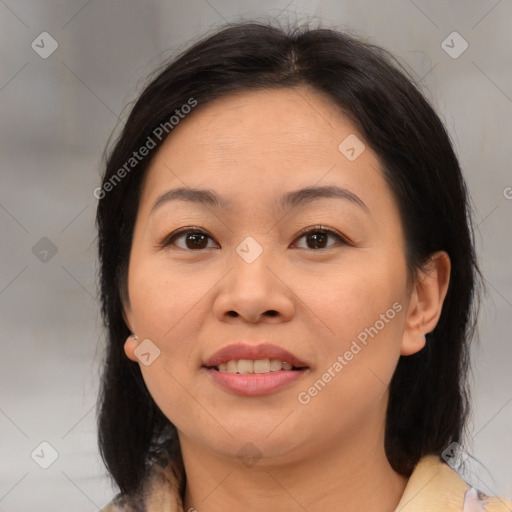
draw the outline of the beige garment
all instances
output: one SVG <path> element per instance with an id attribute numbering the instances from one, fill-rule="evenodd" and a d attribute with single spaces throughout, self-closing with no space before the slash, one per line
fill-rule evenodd
<path id="1" fill-rule="evenodd" d="M 429 455 L 424 457 L 418 462 L 410 478 L 395 512 L 512 512 L 512 502 L 502 498 L 487 496 L 464 482 L 459 475 L 436 455 Z M 130 501 L 121 497 L 114 500 L 100 512 L 184 512 L 181 493 L 184 480 L 184 475 L 180 460 L 164 466 L 156 466 L 152 475 L 146 482 L 142 493 Z M 186 512 L 193 512 L 193 509 Z"/>

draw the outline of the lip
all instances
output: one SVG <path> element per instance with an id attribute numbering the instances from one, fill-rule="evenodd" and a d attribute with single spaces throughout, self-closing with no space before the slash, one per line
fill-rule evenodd
<path id="1" fill-rule="evenodd" d="M 301 378 L 305 372 L 311 371 L 309 366 L 287 350 L 272 344 L 265 343 L 257 345 L 250 345 L 241 343 L 226 346 L 209 357 L 203 364 L 211 378 L 224 389 L 237 394 L 252 396 L 264 395 L 272 393 L 289 386 Z M 288 363 L 297 368 L 302 368 L 297 370 L 287 370 L 258 374 L 243 374 L 218 371 L 215 367 L 222 363 L 226 363 L 231 360 L 239 360 L 242 359 L 258 360 L 265 359 L 277 359 Z"/>
<path id="2" fill-rule="evenodd" d="M 257 396 L 270 394 L 289 386 L 301 379 L 305 373 L 310 371 L 309 367 L 298 370 L 294 370 L 286 371 L 284 370 L 262 374 L 242 374 L 226 372 L 221 372 L 213 368 L 208 368 L 207 371 L 211 378 L 219 385 L 226 390 L 238 395 Z"/>
<path id="3" fill-rule="evenodd" d="M 298 367 L 308 367 L 306 363 L 300 360 L 290 352 L 278 346 L 270 344 L 261 344 L 256 346 L 240 343 L 226 346 L 215 353 L 204 362 L 203 366 L 210 368 L 217 366 L 222 363 L 226 363 L 231 360 L 249 359 L 253 360 L 270 359 L 278 359 L 283 362 L 287 362 L 293 366 Z"/>

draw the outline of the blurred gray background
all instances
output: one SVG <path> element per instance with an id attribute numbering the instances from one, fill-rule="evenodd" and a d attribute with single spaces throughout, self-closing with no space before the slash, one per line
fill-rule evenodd
<path id="1" fill-rule="evenodd" d="M 508 0 L 457 1 L 301 0 L 199 0 L 179 1 L 91 0 L 0 0 L 0 226 L 1 240 L 0 293 L 1 331 L 0 382 L 0 512 L 94 510 L 104 506 L 114 493 L 100 461 L 96 445 L 95 405 L 102 348 L 102 330 L 96 293 L 96 255 L 94 217 L 97 201 L 91 192 L 99 184 L 103 150 L 111 132 L 126 116 L 128 103 L 137 97 L 148 73 L 190 41 L 228 21 L 279 19 L 282 23 L 311 21 L 354 32 L 390 50 L 411 68 L 448 127 L 464 170 L 476 212 L 477 246 L 489 293 L 484 297 L 479 323 L 480 343 L 474 351 L 474 413 L 471 429 L 474 439 L 466 448 L 476 457 L 469 477 L 483 492 L 512 498 L 512 348 L 510 332 L 512 325 L 512 179 L 510 153 L 512 137 L 512 2 Z"/>

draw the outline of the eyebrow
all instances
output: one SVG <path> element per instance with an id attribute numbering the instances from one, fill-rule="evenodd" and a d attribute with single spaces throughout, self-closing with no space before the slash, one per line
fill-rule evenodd
<path id="1" fill-rule="evenodd" d="M 347 200 L 360 207 L 367 212 L 369 212 L 367 205 L 355 194 L 346 188 L 330 185 L 331 186 L 307 187 L 286 193 L 278 199 L 276 206 L 282 210 L 296 207 L 304 205 L 316 200 L 328 198 L 335 198 Z M 232 211 L 231 201 L 211 190 L 186 187 L 180 187 L 168 191 L 158 197 L 153 204 L 149 213 L 151 213 L 164 204 L 174 200 L 179 200 L 202 204 L 218 209 L 222 209 L 229 212 Z"/>

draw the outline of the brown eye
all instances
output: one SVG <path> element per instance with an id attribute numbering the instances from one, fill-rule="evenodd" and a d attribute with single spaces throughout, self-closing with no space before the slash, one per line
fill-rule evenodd
<path id="1" fill-rule="evenodd" d="M 190 250 L 199 250 L 209 248 L 208 245 L 209 240 L 214 240 L 207 233 L 201 230 L 187 228 L 189 229 L 182 229 L 166 238 L 159 246 L 166 247 L 172 245 L 174 245 L 181 249 Z"/>
<path id="2" fill-rule="evenodd" d="M 308 228 L 308 230 L 302 233 L 298 240 L 304 238 L 306 242 L 306 247 L 301 247 L 296 244 L 296 246 L 300 248 L 315 249 L 325 249 L 337 244 L 327 245 L 329 238 L 334 238 L 338 240 L 343 246 L 348 244 L 347 240 L 340 235 L 334 231 L 330 229 L 319 227 L 315 227 L 313 228 Z"/>
<path id="3" fill-rule="evenodd" d="M 206 231 L 199 229 L 183 228 L 166 237 L 159 245 L 161 247 L 175 246 L 183 250 L 195 251 L 215 247 L 207 244 L 212 241 L 218 246 L 211 236 Z M 317 226 L 303 231 L 297 240 L 305 239 L 306 247 L 301 247 L 296 243 L 294 247 L 319 250 L 330 248 L 337 243 L 332 243 L 328 246 L 329 238 L 337 240 L 342 245 L 349 245 L 349 242 L 342 236 L 333 230 L 321 226 Z"/>

